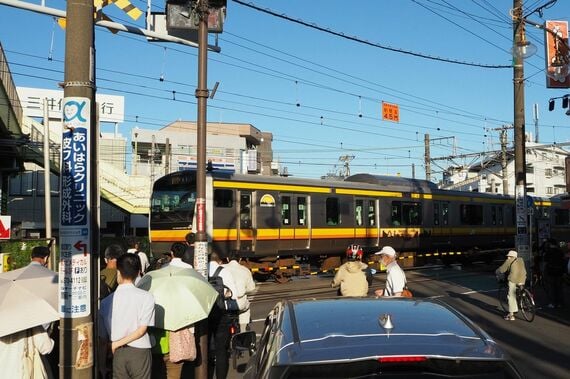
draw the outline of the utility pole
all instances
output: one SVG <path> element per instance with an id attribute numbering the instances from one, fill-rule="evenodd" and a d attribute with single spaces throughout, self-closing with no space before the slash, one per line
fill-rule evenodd
<path id="1" fill-rule="evenodd" d="M 170 145 L 169 138 L 166 138 L 165 143 L 165 170 L 164 174 L 166 175 L 170 173 L 171 153 L 170 149 Z"/>
<path id="2" fill-rule="evenodd" d="M 533 107 L 533 117 L 535 128 L 535 143 L 539 143 L 539 112 L 538 105 L 536 102 Z"/>
<path id="3" fill-rule="evenodd" d="M 431 181 L 431 167 L 430 146 L 430 138 L 429 134 L 425 134 L 424 140 L 425 148 L 425 165 L 426 179 L 427 181 Z"/>
<path id="4" fill-rule="evenodd" d="M 59 378 L 92 378 L 96 372 L 95 353 L 97 330 L 94 315 L 97 310 L 99 275 L 98 267 L 99 231 L 99 203 L 97 149 L 99 133 L 96 121 L 95 82 L 94 7 L 92 0 L 67 0 L 67 11 L 63 113 L 61 178 L 60 251 L 59 276 L 60 343 Z"/>
<path id="5" fill-rule="evenodd" d="M 514 112 L 514 134 L 515 156 L 515 196 L 516 218 L 516 235 L 515 244 L 518 254 L 529 267 L 531 263 L 527 222 L 526 186 L 525 141 L 525 115 L 524 72 L 524 56 L 521 54 L 514 54 L 513 78 Z M 525 43 L 525 23 L 523 17 L 522 0 L 513 0 L 513 52 L 518 47 Z"/>
<path id="6" fill-rule="evenodd" d="M 199 25 L 198 32 L 198 86 L 195 92 L 197 100 L 197 147 L 196 216 L 196 231 L 194 268 L 207 279 L 208 275 L 208 242 L 205 228 L 206 224 L 206 152 L 207 142 L 206 138 L 207 132 L 207 101 L 209 94 L 207 87 L 208 16 L 209 16 L 208 0 L 201 0 L 198 4 Z M 200 379 L 206 379 L 208 375 L 208 318 L 197 323 L 200 355 L 200 361 L 195 369 L 195 378 Z"/>

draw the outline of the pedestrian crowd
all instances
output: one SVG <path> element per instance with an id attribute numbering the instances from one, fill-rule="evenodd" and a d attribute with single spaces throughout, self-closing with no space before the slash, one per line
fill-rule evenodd
<path id="1" fill-rule="evenodd" d="M 249 296 L 256 288 L 251 272 L 236 253 L 224 258 L 215 251 L 209 253 L 208 278 L 204 278 L 194 270 L 194 235 L 189 233 L 185 242 L 175 242 L 151 263 L 137 241 L 130 241 L 128 250 L 115 243 L 105 249 L 103 266 L 100 270 L 100 304 L 98 312 L 98 344 L 99 378 L 159 378 L 178 379 L 192 374 L 195 366 L 206 364 L 209 378 L 226 379 L 229 369 L 229 348 L 232 332 L 248 330 L 251 319 Z M 0 363 L 2 367 L 2 378 L 57 378 L 57 339 L 57 317 L 41 323 L 0 336 Z M 372 282 L 372 271 L 364 261 L 363 249 L 358 244 L 350 244 L 346 250 L 345 262 L 339 267 L 331 284 L 341 296 L 356 297 L 368 296 Z M 561 245 L 548 239 L 542 246 L 539 260 L 535 261 L 536 268 L 544 275 L 551 308 L 563 306 L 562 277 L 570 265 Z M 411 297 L 404 270 L 398 265 L 398 253 L 390 246 L 386 246 L 374 253 L 387 273 L 383 287 L 372 292 L 377 297 Z M 516 288 L 527 281 L 525 262 L 511 249 L 496 273 L 504 276 L 508 283 L 508 313 L 504 316 L 505 320 L 514 320 L 517 311 Z M 32 248 L 30 265 L 20 270 L 36 270 L 34 277 L 42 278 L 46 277 L 57 284 L 56 274 L 47 268 L 51 250 L 43 245 Z M 180 314 L 178 305 L 189 303 L 196 309 L 204 308 L 204 313 Z M 208 339 L 208 362 L 203 362 L 199 343 L 202 336 Z M 174 297 L 175 305 L 164 300 L 164 291 L 160 293 L 161 280 L 168 284 L 166 293 Z M 198 322 L 203 319 L 208 319 L 208 336 L 203 331 Z M 178 295 L 182 289 L 188 290 L 185 295 Z"/>

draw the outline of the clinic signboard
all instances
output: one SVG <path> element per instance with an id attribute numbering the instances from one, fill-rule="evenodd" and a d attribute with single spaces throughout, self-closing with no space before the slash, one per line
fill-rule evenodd
<path id="1" fill-rule="evenodd" d="M 62 318 L 76 318 L 88 316 L 90 312 L 90 287 L 89 283 L 90 271 L 90 162 L 89 130 L 91 115 L 91 104 L 90 99 L 81 97 L 65 97 L 63 101 L 61 160 L 62 167 L 60 179 L 60 240 L 59 291 L 60 295 L 59 310 Z"/>

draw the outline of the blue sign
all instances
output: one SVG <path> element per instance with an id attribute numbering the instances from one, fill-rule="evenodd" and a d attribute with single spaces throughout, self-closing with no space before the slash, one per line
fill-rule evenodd
<path id="1" fill-rule="evenodd" d="M 87 146 L 88 138 L 88 132 L 86 128 L 76 128 L 71 131 L 64 132 L 62 138 L 62 163 L 63 163 L 61 175 L 61 225 L 66 226 L 70 226 L 87 225 L 88 221 L 88 190 L 87 186 L 88 174 Z"/>
<path id="2" fill-rule="evenodd" d="M 526 195 L 527 204 L 527 208 L 532 208 L 534 205 L 534 198 L 532 196 Z"/>

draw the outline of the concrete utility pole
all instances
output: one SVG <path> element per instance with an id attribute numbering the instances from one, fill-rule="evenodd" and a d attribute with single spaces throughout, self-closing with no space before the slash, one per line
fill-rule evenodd
<path id="1" fill-rule="evenodd" d="M 427 181 L 431 181 L 431 166 L 430 145 L 430 138 L 429 134 L 425 134 L 424 140 L 425 148 L 425 165 L 426 179 Z"/>
<path id="2" fill-rule="evenodd" d="M 98 287 L 99 205 L 97 144 L 99 136 L 96 120 L 95 85 L 94 14 L 93 0 L 67 0 L 67 11 L 63 113 L 60 211 L 60 261 L 59 266 L 60 318 L 60 345 L 59 378 L 92 378 L 94 374 L 96 356 L 95 351 L 97 331 L 94 316 L 97 310 Z"/>
<path id="3" fill-rule="evenodd" d="M 205 228 L 206 224 L 206 166 L 207 104 L 209 93 L 207 85 L 208 18 L 209 14 L 208 0 L 201 0 L 198 4 L 199 25 L 198 34 L 198 86 L 195 92 L 197 100 L 197 166 L 196 224 L 195 255 L 194 268 L 206 278 L 208 277 L 208 242 Z M 195 369 L 195 378 L 200 379 L 206 379 L 208 375 L 208 318 L 197 323 L 200 354 L 201 359 Z"/>
<path id="4" fill-rule="evenodd" d="M 516 223 L 517 229 L 515 243 L 516 249 L 520 257 L 529 265 L 531 261 L 529 245 L 527 222 L 526 187 L 525 140 L 525 123 L 524 66 L 524 57 L 519 54 L 514 54 L 513 78 L 514 94 L 514 133 L 515 155 L 515 178 L 516 182 L 515 187 Z M 523 18 L 522 0 L 513 0 L 513 51 L 525 42 L 525 24 Z"/>

